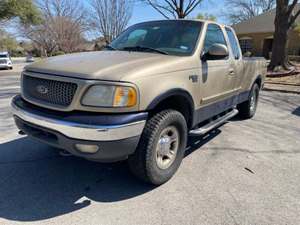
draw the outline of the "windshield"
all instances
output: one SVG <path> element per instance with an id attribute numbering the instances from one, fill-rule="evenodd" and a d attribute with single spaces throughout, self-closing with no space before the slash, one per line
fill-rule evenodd
<path id="1" fill-rule="evenodd" d="M 0 58 L 8 58 L 8 55 L 4 54 L 0 54 Z"/>
<path id="2" fill-rule="evenodd" d="M 148 22 L 135 25 L 129 28 L 113 41 L 110 46 L 110 50 L 112 50 L 143 51 L 173 55 L 184 56 L 191 55 L 194 51 L 202 26 L 202 22 L 192 21 L 185 21 L 176 20 L 172 21 L 160 21 Z"/>

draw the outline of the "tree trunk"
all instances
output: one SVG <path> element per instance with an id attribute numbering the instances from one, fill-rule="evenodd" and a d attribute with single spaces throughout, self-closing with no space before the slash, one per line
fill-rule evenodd
<path id="1" fill-rule="evenodd" d="M 181 19 L 185 18 L 186 15 L 184 13 L 184 0 L 180 0 L 179 7 L 177 10 L 177 14 L 179 19 Z"/>
<path id="2" fill-rule="evenodd" d="M 288 58 L 286 53 L 288 36 L 289 26 L 289 22 L 288 24 L 289 19 L 289 15 L 277 13 L 275 20 L 275 29 L 273 45 L 272 50 L 272 55 L 271 62 L 269 66 L 269 70 L 274 70 L 276 66 L 281 66 L 285 69 L 288 69 Z"/>
<path id="3" fill-rule="evenodd" d="M 276 15 L 274 25 L 275 23 L 275 29 L 273 45 L 271 62 L 269 66 L 269 70 L 274 70 L 277 66 L 281 66 L 285 69 L 289 69 L 292 65 L 289 62 L 287 45 L 288 35 L 290 28 L 294 25 L 297 18 L 300 14 L 300 9 L 295 12 L 295 8 L 299 0 L 288 1 L 290 0 L 276 0 L 277 5 L 276 6 Z"/>

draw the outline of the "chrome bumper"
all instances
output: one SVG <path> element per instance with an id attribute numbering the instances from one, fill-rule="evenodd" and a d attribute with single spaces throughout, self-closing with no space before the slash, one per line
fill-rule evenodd
<path id="1" fill-rule="evenodd" d="M 127 124 L 109 126 L 107 125 L 104 126 L 76 123 L 60 120 L 45 117 L 25 111 L 12 102 L 11 104 L 12 108 L 12 113 L 16 116 L 25 121 L 34 125 L 42 127 L 56 131 L 64 135 L 69 138 L 81 140 L 96 141 L 112 141 L 121 140 L 141 135 L 145 126 L 146 120 L 136 122 Z"/>

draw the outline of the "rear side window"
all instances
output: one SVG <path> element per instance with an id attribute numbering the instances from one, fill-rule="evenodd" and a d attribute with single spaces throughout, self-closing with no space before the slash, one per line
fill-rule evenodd
<path id="1" fill-rule="evenodd" d="M 205 53 L 208 52 L 209 48 L 214 44 L 222 44 L 226 46 L 228 46 L 227 45 L 223 32 L 219 26 L 215 24 L 209 24 L 207 30 L 204 45 L 204 51 Z"/>
<path id="2" fill-rule="evenodd" d="M 235 58 L 235 59 L 239 59 L 240 57 L 239 45 L 234 34 L 232 30 L 228 28 L 226 28 L 226 30 L 229 40 L 233 54 Z"/>

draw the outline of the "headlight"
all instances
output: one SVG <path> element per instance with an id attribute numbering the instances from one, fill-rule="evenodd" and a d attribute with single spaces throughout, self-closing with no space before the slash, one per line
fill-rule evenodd
<path id="1" fill-rule="evenodd" d="M 107 107 L 131 107 L 136 105 L 137 103 L 137 94 L 136 90 L 132 87 L 123 86 L 105 85 L 93 85 L 95 86 L 91 86 L 83 97 L 82 102 L 82 104 L 86 106 Z"/>

